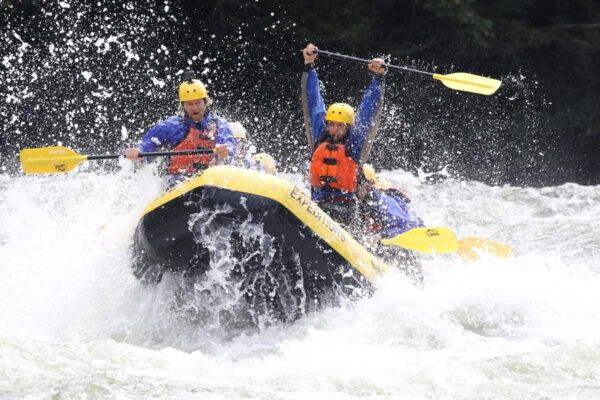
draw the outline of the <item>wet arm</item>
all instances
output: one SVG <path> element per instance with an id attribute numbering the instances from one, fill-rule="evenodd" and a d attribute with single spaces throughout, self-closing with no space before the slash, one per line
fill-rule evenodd
<path id="1" fill-rule="evenodd" d="M 223 144 L 227 145 L 228 150 L 229 158 L 233 158 L 235 156 L 237 149 L 237 141 L 232 132 L 227 121 L 223 120 L 219 121 L 217 135 L 215 139 L 215 144 Z"/>
<path id="2" fill-rule="evenodd" d="M 313 143 L 317 143 L 319 140 L 321 135 L 325 130 L 325 116 L 326 112 L 325 105 L 320 93 L 319 82 L 317 74 L 314 68 L 309 68 L 306 86 L 306 92 L 313 136 Z"/>
<path id="3" fill-rule="evenodd" d="M 355 160 L 359 160 L 364 145 L 370 128 L 374 121 L 375 113 L 382 99 L 382 93 L 383 81 L 381 77 L 375 76 L 364 94 L 357 113 L 356 122 L 351 135 L 351 143 L 353 156 Z"/>
<path id="4" fill-rule="evenodd" d="M 158 124 L 151 128 L 142 138 L 138 146 L 140 152 L 154 152 L 164 146 L 174 146 L 180 142 L 183 138 L 184 132 L 183 133 L 184 128 L 175 124 L 169 119 Z"/>

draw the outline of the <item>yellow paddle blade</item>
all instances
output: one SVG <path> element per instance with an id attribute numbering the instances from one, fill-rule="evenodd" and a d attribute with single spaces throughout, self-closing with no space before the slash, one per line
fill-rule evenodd
<path id="1" fill-rule="evenodd" d="M 60 173 L 64 173 L 69 171 L 76 167 L 82 161 L 87 160 L 87 156 L 80 155 L 68 148 L 59 146 L 54 147 L 23 149 L 20 153 L 20 162 L 24 172 L 28 174 Z"/>
<path id="2" fill-rule="evenodd" d="M 441 227 L 433 227 L 429 228 L 415 228 L 389 239 L 384 239 L 380 242 L 385 245 L 395 245 L 400 247 L 425 253 L 453 253 L 457 251 L 458 245 L 457 239 L 453 231 L 447 228 Z"/>
<path id="3" fill-rule="evenodd" d="M 374 169 L 370 164 L 364 162 L 363 167 L 363 173 L 367 181 L 375 181 L 377 178 L 377 176 Z"/>
<path id="4" fill-rule="evenodd" d="M 442 82 L 445 86 L 456 90 L 486 95 L 490 95 L 496 92 L 501 85 L 501 81 L 471 74 L 458 72 L 446 75 L 437 74 L 433 74 L 433 78 Z"/>
<path id="5" fill-rule="evenodd" d="M 513 254 L 513 250 L 511 245 L 497 242 L 487 239 L 472 236 L 463 238 L 458 241 L 458 254 L 464 259 L 470 261 L 474 261 L 479 259 L 479 254 L 483 254 L 485 253 L 493 255 L 500 258 L 510 258 Z"/>

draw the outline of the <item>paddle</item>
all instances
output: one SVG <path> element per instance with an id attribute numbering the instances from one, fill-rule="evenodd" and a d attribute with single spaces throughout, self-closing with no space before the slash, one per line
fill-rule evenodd
<path id="1" fill-rule="evenodd" d="M 473 261 L 479 259 L 479 253 L 487 253 L 502 258 L 508 258 L 512 256 L 513 252 L 511 245 L 495 242 L 487 239 L 471 236 L 458 240 L 454 232 L 448 228 L 442 227 L 432 227 L 428 228 L 415 228 L 388 239 L 382 239 L 381 243 L 385 245 L 392 245 L 424 253 L 458 253 L 463 259 Z"/>
<path id="2" fill-rule="evenodd" d="M 102 155 L 81 155 L 70 149 L 62 146 L 51 147 L 24 149 L 20 151 L 20 162 L 24 172 L 28 174 L 63 173 L 70 171 L 83 161 L 92 160 L 115 159 L 124 157 L 124 154 Z M 213 153 L 213 150 L 207 149 L 159 152 L 140 153 L 139 157 L 169 156 Z"/>
<path id="3" fill-rule="evenodd" d="M 496 92 L 501 85 L 501 81 L 476 75 L 461 72 L 444 75 L 417 70 L 409 68 L 386 64 L 386 68 L 393 70 L 416 73 L 429 76 L 436 80 L 441 81 L 445 86 L 455 90 L 485 95 L 490 95 Z M 368 60 L 321 50 L 315 51 L 320 55 L 327 57 L 344 61 L 348 61 L 363 64 L 369 64 L 372 60 Z"/>
<path id="4" fill-rule="evenodd" d="M 479 254 L 490 254 L 500 258 L 510 258 L 513 254 L 512 246 L 508 244 L 499 243 L 491 240 L 473 236 L 465 237 L 458 241 L 458 253 L 464 260 L 474 261 L 479 259 Z"/>

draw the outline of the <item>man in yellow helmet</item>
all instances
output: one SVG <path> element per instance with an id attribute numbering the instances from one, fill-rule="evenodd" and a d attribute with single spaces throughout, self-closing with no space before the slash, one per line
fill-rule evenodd
<path id="1" fill-rule="evenodd" d="M 309 43 L 303 51 L 304 63 L 304 72 L 302 82 L 302 93 L 303 107 L 308 138 L 312 149 L 310 176 L 312 199 L 335 219 L 348 223 L 353 219 L 356 209 L 356 195 L 361 167 L 365 161 L 376 131 L 383 101 L 384 80 L 385 68 L 383 60 L 374 58 L 368 66 L 369 70 L 375 73 L 374 78 L 364 94 L 356 116 L 353 107 L 344 103 L 334 103 L 326 111 L 319 87 L 319 81 L 314 66 L 318 48 Z"/>
<path id="2" fill-rule="evenodd" d="M 208 110 L 210 100 L 206 87 L 200 80 L 194 79 L 192 71 L 187 71 L 184 75 L 184 81 L 179 87 L 178 94 L 184 116 L 176 115 L 161 122 L 149 130 L 141 140 L 138 147 L 124 150 L 126 158 L 133 160 L 138 159 L 140 152 L 153 152 L 164 146 L 169 146 L 173 151 L 204 149 L 213 150 L 213 152 L 202 154 L 182 155 L 171 157 L 168 173 L 172 175 L 190 175 L 217 163 L 228 162 L 236 153 L 236 141 L 227 121 L 216 116 Z"/>
<path id="3" fill-rule="evenodd" d="M 277 166 L 276 162 L 272 156 L 267 153 L 257 153 L 252 156 L 251 159 L 254 164 L 249 167 L 251 168 L 255 168 L 272 175 L 275 175 L 277 171 Z"/>
<path id="4" fill-rule="evenodd" d="M 246 167 L 247 161 L 250 158 L 253 147 L 249 145 L 248 136 L 247 130 L 245 128 L 240 122 L 237 121 L 228 123 L 233 135 L 236 140 L 236 153 L 233 164 L 240 167 Z"/>
<path id="5" fill-rule="evenodd" d="M 266 153 L 260 153 L 254 154 L 256 151 L 256 147 L 249 144 L 248 134 L 246 129 L 241 123 L 236 121 L 237 122 L 230 122 L 229 125 L 232 132 L 237 141 L 236 157 L 235 158 L 234 165 L 240 167 L 259 170 L 273 175 L 276 174 L 276 162 L 273 157 Z"/>

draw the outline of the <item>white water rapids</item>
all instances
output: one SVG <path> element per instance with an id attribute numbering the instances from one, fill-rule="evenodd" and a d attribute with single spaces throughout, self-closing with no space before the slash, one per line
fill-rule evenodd
<path id="1" fill-rule="evenodd" d="M 361 399 L 600 399 L 600 187 L 586 187 L 573 184 L 544 188 L 491 187 L 475 182 L 448 181 L 432 185 L 421 184 L 418 179 L 401 171 L 386 171 L 382 176 L 405 187 L 413 200 L 413 209 L 431 226 L 449 226 L 461 236 L 476 235 L 513 244 L 517 256 L 509 260 L 485 258 L 471 264 L 452 256 L 423 256 L 424 287 L 413 286 L 408 279 L 395 272 L 383 277 L 374 296 L 353 304 L 308 315 L 292 325 L 278 325 L 230 339 L 218 339 L 174 318 L 160 288 L 143 288 L 130 273 L 130 244 L 134 228 L 145 205 L 160 193 L 160 181 L 149 170 L 136 173 L 123 161 L 121 170 L 112 174 L 86 170 L 55 176 L 0 177 L 0 399 Z"/>

